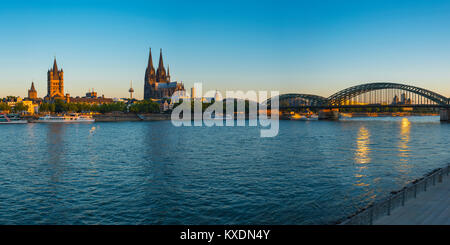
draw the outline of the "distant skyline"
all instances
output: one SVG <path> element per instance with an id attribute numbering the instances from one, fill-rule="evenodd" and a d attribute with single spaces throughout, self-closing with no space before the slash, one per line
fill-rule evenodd
<path id="1" fill-rule="evenodd" d="M 398 82 L 425 88 L 450 98 L 450 1 L 340 1 L 336 0 L 318 1 L 146 1 L 82 1 L 34 1 L 4 2 L 0 11 L 0 28 L 2 36 L 0 40 L 0 97 L 11 95 L 25 97 L 33 80 L 39 97 L 45 97 L 47 90 L 47 70 L 52 66 L 55 55 L 59 66 L 64 69 L 65 91 L 73 96 L 82 96 L 93 88 L 101 95 L 108 97 L 129 97 L 128 90 L 132 79 L 135 98 L 143 99 L 144 74 L 148 59 L 148 49 L 152 48 L 154 62 L 159 56 L 159 49 L 162 48 L 165 66 L 169 65 L 172 81 L 183 81 L 188 92 L 195 82 L 203 82 L 203 90 L 278 90 L 282 93 L 304 93 L 328 96 L 337 91 L 355 85 L 372 82 Z"/>

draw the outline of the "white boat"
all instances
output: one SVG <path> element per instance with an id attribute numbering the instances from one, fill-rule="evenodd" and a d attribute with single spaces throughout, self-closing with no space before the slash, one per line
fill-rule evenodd
<path id="1" fill-rule="evenodd" d="M 58 116 L 53 116 L 47 115 L 43 117 L 41 117 L 35 122 L 42 123 L 86 123 L 95 122 L 95 118 L 94 120 L 91 116 L 72 114 L 68 114 L 70 115 Z"/>
<path id="2" fill-rule="evenodd" d="M 0 124 L 24 124 L 28 123 L 28 121 L 19 117 L 19 115 L 15 114 L 9 114 L 1 113 L 0 116 Z"/>

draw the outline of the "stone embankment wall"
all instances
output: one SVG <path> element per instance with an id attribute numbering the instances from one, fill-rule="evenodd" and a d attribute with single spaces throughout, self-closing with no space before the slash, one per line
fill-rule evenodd
<path id="1" fill-rule="evenodd" d="M 171 114 L 167 114 L 153 113 L 148 113 L 144 114 L 139 114 L 138 116 L 144 121 L 156 121 L 167 120 L 171 120 Z"/>
<path id="2" fill-rule="evenodd" d="M 96 121 L 97 122 L 109 122 L 128 121 L 155 121 L 166 120 L 170 120 L 170 114 L 148 113 L 144 114 L 126 113 L 104 113 L 106 114 L 102 114 L 94 115 L 93 117 Z"/>

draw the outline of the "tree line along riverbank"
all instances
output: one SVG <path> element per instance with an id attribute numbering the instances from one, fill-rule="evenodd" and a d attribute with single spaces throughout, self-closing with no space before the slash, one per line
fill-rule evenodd
<path id="1" fill-rule="evenodd" d="M 130 103 L 118 102 L 99 104 L 94 104 L 79 102 L 74 103 L 72 102 L 67 102 L 61 99 L 57 99 L 52 102 L 47 102 L 45 101 L 39 104 L 38 111 L 45 114 L 52 113 L 100 113 L 121 112 L 144 113 L 159 113 L 162 111 L 161 105 L 165 102 L 171 103 L 169 99 L 158 102 L 150 100 L 140 100 L 142 101 L 135 100 Z M 12 106 L 4 102 L 0 102 L 0 111 L 17 113 L 29 110 L 23 102 L 19 102 Z M 202 111 L 204 111 L 214 103 L 214 101 L 209 102 L 201 102 Z M 250 101 L 246 100 L 243 103 L 246 113 L 248 113 L 250 105 Z M 237 112 L 238 104 L 238 100 L 234 98 L 234 104 L 233 109 Z M 173 108 L 178 106 L 183 102 L 181 101 L 173 104 Z M 226 109 L 226 101 L 224 101 L 223 106 L 224 112 Z M 191 107 L 194 111 L 194 101 L 191 101 Z"/>
<path id="2" fill-rule="evenodd" d="M 68 103 L 62 100 L 56 100 L 52 103 L 47 102 L 43 102 L 38 106 L 39 113 L 88 113 L 108 113 L 116 111 L 126 112 L 141 113 L 160 113 L 160 104 L 156 102 L 150 100 L 136 101 L 132 104 L 128 104 L 123 102 L 117 102 L 100 104 L 78 103 Z M 19 113 L 28 110 L 27 106 L 21 102 L 17 103 L 12 107 L 6 103 L 2 102 L 0 104 L 0 111 Z"/>

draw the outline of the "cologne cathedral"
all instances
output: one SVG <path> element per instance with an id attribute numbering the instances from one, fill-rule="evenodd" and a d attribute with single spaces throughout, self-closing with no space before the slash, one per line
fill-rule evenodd
<path id="1" fill-rule="evenodd" d="M 170 98 L 175 91 L 185 91 L 183 83 L 171 82 L 169 67 L 167 67 L 167 73 L 164 66 L 163 61 L 162 54 L 162 50 L 160 51 L 160 55 L 158 67 L 156 70 L 153 66 L 151 50 L 150 48 L 148 65 L 146 69 L 145 76 L 144 95 L 144 99 L 157 99 Z"/>

